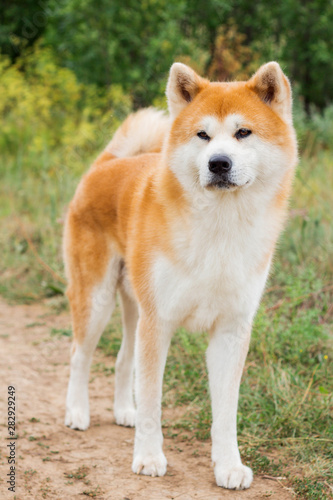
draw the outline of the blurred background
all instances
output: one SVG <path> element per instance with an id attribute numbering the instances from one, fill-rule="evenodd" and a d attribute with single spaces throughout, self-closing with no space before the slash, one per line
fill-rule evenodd
<path id="1" fill-rule="evenodd" d="M 165 108 L 164 93 L 169 66 L 176 60 L 188 64 L 201 74 L 215 80 L 247 79 L 264 61 L 277 60 L 291 80 L 294 94 L 294 119 L 299 141 L 300 159 L 291 202 L 289 222 L 280 242 L 268 288 L 258 315 L 247 365 L 247 376 L 243 384 L 239 420 L 243 450 L 256 470 L 271 471 L 270 459 L 262 460 L 262 447 L 278 446 L 288 463 L 301 464 L 302 475 L 293 477 L 293 486 L 302 498 L 327 498 L 331 491 L 327 482 L 332 475 L 332 372 L 328 367 L 332 359 L 333 233 L 332 225 L 333 193 L 333 2 L 328 0 L 287 1 L 173 0 L 101 0 L 97 2 L 90 0 L 3 0 L 0 15 L 0 199 L 1 233 L 0 293 L 7 301 L 28 303 L 47 299 L 57 312 L 67 307 L 63 294 L 65 285 L 61 253 L 61 241 L 64 213 L 80 177 L 126 115 L 134 109 L 152 104 Z M 209 435 L 210 411 L 203 351 L 206 345 L 205 336 L 190 337 L 182 330 L 175 338 L 167 367 L 165 404 L 190 405 L 189 415 L 178 423 L 178 428 L 192 430 L 201 440 Z M 121 331 L 117 314 L 100 346 L 113 357 L 119 347 Z"/>

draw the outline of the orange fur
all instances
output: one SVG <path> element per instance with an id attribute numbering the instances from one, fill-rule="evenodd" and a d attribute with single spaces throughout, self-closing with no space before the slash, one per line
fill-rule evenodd
<path id="1" fill-rule="evenodd" d="M 262 273 L 266 271 L 268 267 L 274 252 L 275 246 L 275 241 L 274 241 L 271 248 L 266 252 L 262 260 L 257 268 L 258 273 Z"/>
<path id="2" fill-rule="evenodd" d="M 169 229 L 172 222 L 179 214 L 185 201 L 180 185 L 172 172 L 160 165 L 161 158 L 159 154 L 152 153 L 126 159 L 112 159 L 108 153 L 103 153 L 82 180 L 72 201 L 69 208 L 65 238 L 66 254 L 68 255 L 69 283 L 67 294 L 71 305 L 74 332 L 77 340 L 82 341 L 86 330 L 87 314 L 90 305 L 89 296 L 93 287 L 101 281 L 114 248 L 125 261 L 132 277 L 132 284 L 137 295 L 144 303 L 150 301 L 144 282 L 149 272 L 150 258 L 154 251 L 161 251 L 171 254 L 169 246 Z"/>
<path id="3" fill-rule="evenodd" d="M 285 175 L 281 185 L 275 196 L 274 200 L 274 204 L 277 209 L 280 210 L 285 211 L 290 196 L 292 185 L 292 184 L 294 177 L 294 171 L 292 170 L 288 170 Z"/>
<path id="4" fill-rule="evenodd" d="M 203 90 L 196 98 L 195 103 L 191 103 L 179 114 L 174 123 L 171 132 L 170 148 L 185 142 L 191 137 L 196 130 L 198 119 L 203 115 L 211 115 L 216 117 L 221 120 L 231 113 L 239 113 L 248 118 L 253 132 L 266 140 L 278 145 L 284 144 L 284 147 L 292 149 L 294 146 L 292 139 L 289 135 L 287 126 L 277 114 L 261 100 L 259 96 L 253 91 L 249 83 L 241 82 L 236 82 L 232 83 L 212 83 Z M 179 125 L 181 123 L 181 133 Z"/>

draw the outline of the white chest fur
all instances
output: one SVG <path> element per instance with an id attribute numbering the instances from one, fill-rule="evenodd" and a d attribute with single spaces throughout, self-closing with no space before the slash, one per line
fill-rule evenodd
<path id="1" fill-rule="evenodd" d="M 232 204 L 226 204 L 219 210 L 211 206 L 194 214 L 187 224 L 180 224 L 174 233 L 173 244 L 175 258 L 172 260 L 164 255 L 157 255 L 153 270 L 153 276 L 155 303 L 160 317 L 177 325 L 182 325 L 192 331 L 208 330 L 221 315 L 224 319 L 233 321 L 236 316 L 242 321 L 251 321 L 258 306 L 261 294 L 267 277 L 269 265 L 260 270 L 260 264 L 272 243 L 271 222 L 264 213 L 251 214 L 247 211 L 240 211 Z"/>

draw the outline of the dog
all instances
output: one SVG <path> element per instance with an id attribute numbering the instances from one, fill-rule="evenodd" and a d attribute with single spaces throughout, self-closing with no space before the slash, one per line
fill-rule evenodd
<path id="1" fill-rule="evenodd" d="M 64 257 L 74 336 L 71 357 L 65 424 L 74 429 L 86 430 L 89 425 L 88 379 L 93 352 L 114 308 L 118 289 L 122 309 L 123 339 L 116 363 L 114 413 L 116 424 L 136 427 L 132 469 L 134 473 L 160 477 L 166 473 L 167 461 L 162 449 L 161 404 L 163 371 L 172 334 L 180 325 L 193 332 L 208 331 L 210 339 L 206 355 L 212 404 L 212 459 L 217 486 L 230 489 L 249 488 L 253 478 L 251 469 L 242 464 L 237 442 L 236 419 L 240 381 L 249 346 L 252 323 L 264 289 L 277 239 L 283 227 L 297 159 L 297 143 L 292 121 L 292 99 L 290 83 L 277 62 L 262 65 L 247 82 L 210 82 L 182 63 L 174 63 L 171 68 L 166 91 L 169 115 L 149 107 L 129 116 L 116 132 L 110 143 L 81 180 L 69 208 L 64 233 Z"/>

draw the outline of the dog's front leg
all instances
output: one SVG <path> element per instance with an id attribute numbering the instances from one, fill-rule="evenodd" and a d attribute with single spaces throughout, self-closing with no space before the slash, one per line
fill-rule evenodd
<path id="1" fill-rule="evenodd" d="M 249 487 L 252 481 L 252 470 L 241 463 L 237 440 L 237 410 L 240 381 L 249 345 L 251 330 L 250 325 L 231 322 L 229 325 L 218 324 L 212 332 L 209 346 L 207 350 L 207 360 L 212 407 L 213 421 L 211 433 L 212 439 L 212 458 L 217 485 L 228 489 L 244 489 Z"/>
<path id="2" fill-rule="evenodd" d="M 133 472 L 153 476 L 162 476 L 166 473 L 167 462 L 162 450 L 163 438 L 161 426 L 161 405 L 163 374 L 172 331 L 168 326 L 159 322 L 141 311 L 136 334 L 135 357 L 135 389 L 137 409 L 136 420 L 136 428 L 134 452 L 132 467 Z"/>

